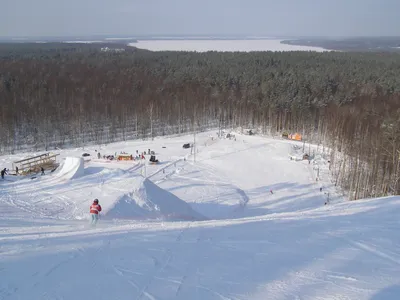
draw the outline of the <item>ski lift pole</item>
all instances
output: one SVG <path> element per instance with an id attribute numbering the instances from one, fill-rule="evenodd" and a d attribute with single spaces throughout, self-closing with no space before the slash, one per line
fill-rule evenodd
<path id="1" fill-rule="evenodd" d="M 142 168 L 143 172 L 143 175 L 146 179 L 147 177 L 146 162 L 144 159 L 143 162 L 143 170 Z"/>
<path id="2" fill-rule="evenodd" d="M 194 163 L 196 160 L 196 133 L 194 130 L 194 142 L 193 146 L 194 158 Z"/>
<path id="3" fill-rule="evenodd" d="M 324 193 L 327 195 L 327 203 L 331 202 L 330 201 L 330 199 L 329 196 L 330 198 L 330 193 L 328 192 Z"/>

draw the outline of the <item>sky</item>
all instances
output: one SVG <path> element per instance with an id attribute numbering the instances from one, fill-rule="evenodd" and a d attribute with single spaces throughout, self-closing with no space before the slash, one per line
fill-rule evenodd
<path id="1" fill-rule="evenodd" d="M 114 35 L 234 35 L 292 36 L 400 36 L 400 0 L 394 0 L 200 0 L 63 0 L 0 0 L 0 37 L 63 36 Z"/>

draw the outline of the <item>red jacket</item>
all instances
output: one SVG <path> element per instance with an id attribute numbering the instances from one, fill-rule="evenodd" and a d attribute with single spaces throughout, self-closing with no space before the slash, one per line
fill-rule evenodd
<path id="1" fill-rule="evenodd" d="M 90 207 L 90 213 L 93 214 L 98 214 L 102 209 L 100 205 L 98 204 L 93 203 Z"/>

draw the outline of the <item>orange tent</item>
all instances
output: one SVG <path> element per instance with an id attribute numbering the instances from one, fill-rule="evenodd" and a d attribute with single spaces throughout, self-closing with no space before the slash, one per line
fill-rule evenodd
<path id="1" fill-rule="evenodd" d="M 133 160 L 133 159 L 132 155 L 128 154 L 120 154 L 117 159 L 120 160 Z"/>
<path id="2" fill-rule="evenodd" d="M 301 134 L 297 133 L 293 134 L 290 134 L 288 137 L 289 139 L 294 140 L 301 141 L 302 139 L 302 138 Z"/>

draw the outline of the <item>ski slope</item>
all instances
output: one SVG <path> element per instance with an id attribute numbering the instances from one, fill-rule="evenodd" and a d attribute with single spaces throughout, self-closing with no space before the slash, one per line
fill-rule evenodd
<path id="1" fill-rule="evenodd" d="M 60 166 L 55 172 L 26 178 L 7 175 L 0 185 L 0 299 L 209 299 L 237 300 L 253 299 L 398 299 L 400 292 L 400 243 L 397 238 L 400 227 L 399 214 L 400 196 L 348 202 L 330 182 L 323 152 L 311 163 L 295 159 L 303 155 L 301 144 L 278 139 L 238 135 L 236 140 L 217 139 L 214 131 L 196 135 L 197 152 L 195 158 L 190 149 L 183 149 L 182 144 L 193 142 L 193 136 L 159 138 L 152 141 L 133 141 L 74 149 L 60 150 Z M 156 166 L 142 162 L 97 160 L 97 151 L 107 154 L 123 151 L 132 153 L 153 149 L 161 163 Z M 88 208 L 94 198 L 98 198 L 104 209 L 97 227 L 88 226 Z M 10 168 L 12 161 L 38 153 L 26 153 L 0 157 L 1 166 Z M 80 157 L 84 151 L 92 155 L 84 161 Z M 319 182 L 315 181 L 317 163 L 320 170 Z M 324 205 L 329 192 L 330 204 Z"/>

